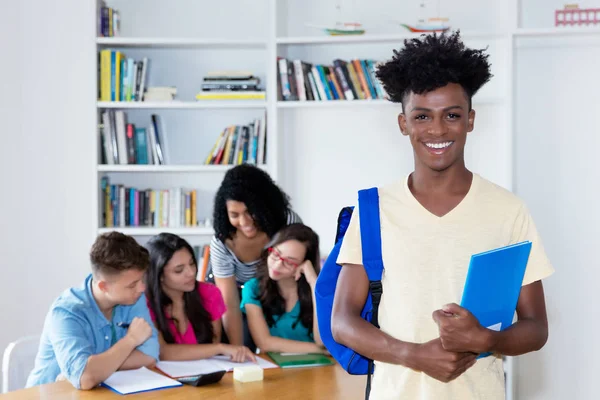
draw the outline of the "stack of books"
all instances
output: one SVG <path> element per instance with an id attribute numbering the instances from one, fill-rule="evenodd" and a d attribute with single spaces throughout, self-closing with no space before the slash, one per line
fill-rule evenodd
<path id="1" fill-rule="evenodd" d="M 233 100 L 252 99 L 265 100 L 265 91 L 259 87 L 260 79 L 247 71 L 216 71 L 214 72 L 209 72 L 203 79 L 201 91 L 196 96 L 196 100 Z"/>

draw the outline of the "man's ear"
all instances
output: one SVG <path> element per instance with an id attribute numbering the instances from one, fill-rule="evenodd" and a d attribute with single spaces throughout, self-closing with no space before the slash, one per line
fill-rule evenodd
<path id="1" fill-rule="evenodd" d="M 475 110 L 473 109 L 472 108 L 469 112 L 468 123 L 468 127 L 467 132 L 472 132 L 474 128 L 474 122 L 476 114 Z"/>
<path id="2" fill-rule="evenodd" d="M 103 292 L 107 292 L 108 290 L 108 285 L 107 281 L 100 279 L 98 281 L 98 288 Z"/>
<path id="3" fill-rule="evenodd" d="M 400 113 L 398 116 L 398 123 L 401 133 L 406 136 L 408 135 L 407 126 L 407 121 L 406 117 L 404 113 Z"/>

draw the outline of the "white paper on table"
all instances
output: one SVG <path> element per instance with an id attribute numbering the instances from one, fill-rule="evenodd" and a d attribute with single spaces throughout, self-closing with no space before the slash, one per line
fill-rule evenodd
<path id="1" fill-rule="evenodd" d="M 216 360 L 222 365 L 222 369 L 224 369 L 227 371 L 232 371 L 236 367 L 253 366 L 257 365 L 262 368 L 265 369 L 279 368 L 279 366 L 264 359 L 260 357 L 256 357 L 257 362 L 255 363 L 251 361 L 247 361 L 242 363 L 231 362 L 228 356 L 216 356 L 211 358 L 211 360 Z"/>
<path id="2" fill-rule="evenodd" d="M 134 370 L 118 371 L 113 374 L 103 382 L 103 385 L 121 394 L 127 394 L 147 391 L 173 387 L 182 386 L 182 383 L 152 371 L 144 367 Z"/>

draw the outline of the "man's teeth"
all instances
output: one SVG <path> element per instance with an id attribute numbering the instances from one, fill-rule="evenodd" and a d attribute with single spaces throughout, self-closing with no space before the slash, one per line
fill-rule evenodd
<path id="1" fill-rule="evenodd" d="M 454 142 L 448 141 L 450 142 L 436 143 L 426 143 L 426 146 L 430 148 L 440 149 L 445 148 L 452 144 Z"/>

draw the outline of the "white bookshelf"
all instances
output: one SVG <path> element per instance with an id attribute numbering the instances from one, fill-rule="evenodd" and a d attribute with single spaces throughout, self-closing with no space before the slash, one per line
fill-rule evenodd
<path id="1" fill-rule="evenodd" d="M 401 139 L 394 119 L 400 105 L 381 100 L 329 101 L 277 101 L 277 56 L 317 63 L 329 63 L 336 58 L 348 59 L 357 58 L 388 59 L 404 40 L 419 36 L 393 25 L 382 23 L 380 29 L 370 29 L 362 36 L 329 36 L 305 26 L 306 22 L 336 21 L 337 15 L 331 1 L 307 0 L 299 3 L 289 0 L 266 0 L 262 2 L 240 2 L 239 8 L 227 12 L 227 24 L 214 13 L 215 18 L 204 18 L 198 25 L 198 15 L 202 15 L 205 6 L 193 0 L 183 0 L 177 8 L 186 7 L 186 12 L 177 12 L 177 18 L 167 16 L 171 9 L 163 3 L 120 0 L 108 1 L 108 5 L 121 9 L 123 22 L 132 15 L 140 26 L 128 26 L 122 37 L 96 39 L 96 48 L 118 48 L 138 56 L 149 54 L 151 61 L 150 77 L 158 85 L 176 84 L 181 93 L 180 100 L 172 102 L 97 102 L 96 109 L 122 109 L 145 116 L 153 110 L 167 114 L 178 130 L 173 135 L 187 137 L 203 159 L 222 128 L 228 124 L 239 124 L 267 110 L 267 165 L 262 167 L 291 195 L 294 206 L 322 237 L 326 248 L 335 228 L 335 217 L 341 205 L 336 199 L 354 198 L 354 185 L 387 183 L 412 165 L 412 151 L 398 148 Z M 463 0 L 460 5 L 469 4 L 469 14 L 461 7 L 446 7 L 454 27 L 460 27 L 462 36 L 468 45 L 480 48 L 489 46 L 494 78 L 474 99 L 477 115 L 475 133 L 469 137 L 471 152 L 469 164 L 483 175 L 509 189 L 513 187 L 514 75 L 516 47 L 523 41 L 551 43 L 556 40 L 591 35 L 600 38 L 600 27 L 555 28 L 551 19 L 538 23 L 526 10 L 545 7 L 539 15 L 551 15 L 552 5 L 540 0 L 511 0 L 503 2 L 482 2 Z M 97 175 L 124 176 L 130 182 L 170 184 L 184 177 L 188 183 L 192 177 L 202 189 L 208 202 L 229 166 L 196 165 L 185 158 L 172 165 L 150 166 L 126 165 L 96 165 Z M 209 69 L 249 69 L 260 76 L 266 90 L 266 101 L 195 101 L 192 96 L 199 88 L 200 76 Z M 387 9 L 383 11 L 373 4 L 354 2 L 358 17 L 373 22 L 384 15 L 401 15 L 409 21 L 415 20 L 416 10 L 404 2 L 385 2 Z M 204 239 L 212 233 L 211 229 L 199 228 L 115 228 L 136 236 L 152 235 L 165 230 Z M 505 364 L 507 376 L 507 400 L 514 400 L 514 359 L 508 358 Z M 338 170 L 360 169 L 352 183 L 347 179 L 339 179 Z M 111 229 L 95 225 L 97 234 Z M 202 215 L 208 215 L 212 204 L 207 204 Z"/>

